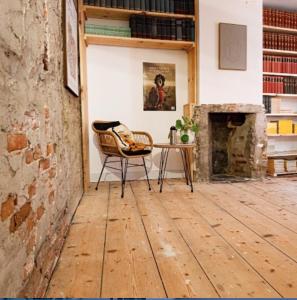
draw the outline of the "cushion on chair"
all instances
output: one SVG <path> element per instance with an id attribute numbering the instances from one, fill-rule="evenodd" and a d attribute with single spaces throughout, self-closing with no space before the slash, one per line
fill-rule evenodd
<path id="1" fill-rule="evenodd" d="M 122 150 L 124 154 L 129 155 L 127 156 L 142 155 L 147 155 L 151 153 L 151 150 L 147 150 L 143 149 L 145 150 L 138 150 L 134 151 L 128 150 Z"/>
<path id="2" fill-rule="evenodd" d="M 94 122 L 93 124 L 95 129 L 105 131 L 103 130 L 107 130 L 113 127 L 116 127 L 120 125 L 120 122 L 118 121 L 113 121 L 109 122 Z"/>
<path id="3" fill-rule="evenodd" d="M 129 145 L 135 142 L 133 134 L 125 125 L 121 124 L 118 125 L 113 127 L 108 129 L 108 130 L 113 132 L 116 136 L 118 140 L 119 144 L 122 149 L 129 150 Z"/>

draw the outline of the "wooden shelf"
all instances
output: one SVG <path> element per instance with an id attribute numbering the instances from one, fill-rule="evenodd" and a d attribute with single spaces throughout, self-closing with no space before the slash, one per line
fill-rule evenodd
<path id="1" fill-rule="evenodd" d="M 149 12 L 151 11 L 129 10 L 125 9 L 111 8 L 92 6 L 83 6 L 84 11 L 87 18 L 102 18 L 120 20 L 129 20 L 130 15 L 143 15 L 159 17 L 165 17 L 179 19 L 186 19 L 184 18 L 195 20 L 195 16 L 193 15 L 175 14 L 171 13 Z"/>
<path id="2" fill-rule="evenodd" d="M 263 72 L 263 75 L 268 75 L 277 76 L 292 77 L 297 77 L 297 74 L 285 73 L 279 73 L 267 72 Z"/>
<path id="3" fill-rule="evenodd" d="M 157 49 L 178 50 L 183 50 L 188 51 L 195 47 L 195 42 L 183 41 L 162 40 L 156 39 L 149 39 L 137 38 L 123 37 L 107 36 L 97 35 L 85 34 L 85 41 L 87 45 L 97 45 L 118 46 L 122 47 L 143 48 Z"/>
<path id="4" fill-rule="evenodd" d="M 272 26 L 264 25 L 263 27 L 264 31 L 278 32 L 285 33 L 297 34 L 297 29 L 288 28 Z"/>
<path id="5" fill-rule="evenodd" d="M 297 134 L 269 134 L 266 136 L 271 137 L 297 137 Z"/>
<path id="6" fill-rule="evenodd" d="M 296 172 L 284 172 L 276 173 L 273 175 L 274 177 L 279 176 L 289 175 L 293 175 L 297 174 L 297 170 Z"/>
<path id="7" fill-rule="evenodd" d="M 274 49 L 263 49 L 263 53 L 266 54 L 273 54 L 282 55 L 293 56 L 297 56 L 297 52 L 295 51 L 282 50 Z"/>
<path id="8" fill-rule="evenodd" d="M 295 151 L 289 151 L 273 153 L 267 155 L 268 158 L 275 159 L 281 159 L 292 158 L 296 157 L 297 159 L 297 150 Z"/>
<path id="9" fill-rule="evenodd" d="M 263 93 L 263 97 L 264 96 L 281 97 L 294 98 L 297 98 L 297 94 L 284 94 L 268 93 Z"/>
<path id="10" fill-rule="evenodd" d="M 265 115 L 268 117 L 297 117 L 297 113 L 270 113 Z"/>

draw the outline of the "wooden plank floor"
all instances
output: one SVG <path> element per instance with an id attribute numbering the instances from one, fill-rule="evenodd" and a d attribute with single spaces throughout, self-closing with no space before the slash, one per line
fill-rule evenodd
<path id="1" fill-rule="evenodd" d="M 182 180 L 166 180 L 162 195 L 158 191 L 157 182 L 152 182 L 153 190 L 149 193 L 145 181 L 127 182 L 124 200 L 120 198 L 120 183 L 101 183 L 98 193 L 92 188 L 83 198 L 74 218 L 60 258 L 51 280 L 46 296 L 50 298 L 69 297 L 104 297 L 108 298 L 117 297 L 157 298 L 168 297 L 176 298 L 187 297 L 297 297 L 297 178 L 279 178 L 241 183 L 194 184 L 195 193 L 190 193 L 189 189 Z"/>

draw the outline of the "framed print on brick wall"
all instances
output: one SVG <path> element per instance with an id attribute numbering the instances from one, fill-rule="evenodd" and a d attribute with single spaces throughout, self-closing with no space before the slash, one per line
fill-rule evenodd
<path id="1" fill-rule="evenodd" d="M 64 0 L 65 3 L 64 12 L 65 17 L 64 22 L 64 29 L 65 35 L 64 33 L 65 61 L 64 59 L 65 67 L 65 85 L 74 95 L 79 96 L 79 77 L 78 54 L 78 23 L 77 4 L 76 0 Z"/>
<path id="2" fill-rule="evenodd" d="M 226 70 L 240 70 L 244 71 L 247 70 L 247 25 L 241 25 L 224 23 L 220 23 L 219 26 L 219 69 Z"/>

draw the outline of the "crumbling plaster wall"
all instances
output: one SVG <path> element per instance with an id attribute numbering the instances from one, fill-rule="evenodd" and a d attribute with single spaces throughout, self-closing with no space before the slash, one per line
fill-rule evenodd
<path id="1" fill-rule="evenodd" d="M 0 297 L 29 296 L 42 296 L 62 245 L 63 239 L 74 211 L 82 195 L 82 170 L 80 100 L 63 87 L 63 65 L 62 0 L 1 0 L 0 5 L 0 127 Z"/>

